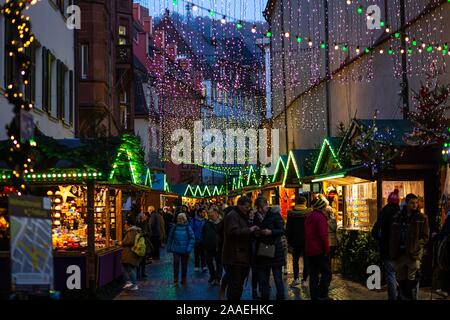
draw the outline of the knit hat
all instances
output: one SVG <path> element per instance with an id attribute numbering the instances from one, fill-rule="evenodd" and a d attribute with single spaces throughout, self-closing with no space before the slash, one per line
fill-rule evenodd
<path id="1" fill-rule="evenodd" d="M 321 197 L 319 197 L 319 198 L 313 201 L 312 204 L 312 208 L 317 210 L 321 210 L 325 209 L 328 205 L 328 201 L 325 199 Z"/>
<path id="2" fill-rule="evenodd" d="M 396 189 L 394 191 L 390 193 L 387 200 L 389 204 L 395 204 L 399 205 L 400 202 L 399 191 L 400 190 Z"/>

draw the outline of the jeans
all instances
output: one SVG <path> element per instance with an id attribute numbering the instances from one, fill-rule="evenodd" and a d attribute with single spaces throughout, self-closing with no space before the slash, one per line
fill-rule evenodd
<path id="1" fill-rule="evenodd" d="M 292 256 L 294 279 L 299 279 L 299 272 L 300 274 L 299 267 L 299 261 L 301 255 L 303 258 L 303 273 L 302 280 L 307 281 L 309 273 L 307 261 L 306 257 L 305 257 L 303 249 L 296 247 L 293 248 Z"/>
<path id="2" fill-rule="evenodd" d="M 160 254 L 161 240 L 159 236 L 153 236 L 151 237 L 151 241 L 153 248 L 152 257 L 157 260 L 161 259 L 160 258 Z"/>
<path id="3" fill-rule="evenodd" d="M 124 274 L 124 280 L 127 282 L 131 282 L 132 284 L 136 284 L 136 280 L 137 276 L 136 274 L 137 270 L 137 267 L 134 266 L 129 264 L 123 264 Z"/>
<path id="4" fill-rule="evenodd" d="M 228 280 L 227 295 L 227 299 L 233 301 L 239 301 L 241 298 L 245 281 L 249 273 L 250 268 L 245 266 L 233 265 L 228 266 L 229 275 Z"/>
<path id="5" fill-rule="evenodd" d="M 322 298 L 328 298 L 328 292 L 330 284 L 332 279 L 332 275 L 330 261 L 329 257 L 324 254 L 319 255 L 307 257 L 310 270 L 310 295 L 312 300 L 316 300 Z"/>
<path id="6" fill-rule="evenodd" d="M 206 263 L 205 252 L 204 252 L 202 244 L 196 244 L 194 248 L 195 266 L 196 268 L 200 268 L 201 267 L 202 269 L 206 267 Z"/>
<path id="7" fill-rule="evenodd" d="M 270 300 L 270 274 L 272 270 L 272 272 L 276 288 L 277 294 L 277 300 L 285 300 L 284 284 L 282 276 L 282 266 L 262 266 L 258 268 L 259 277 L 259 281 L 261 288 L 261 300 Z"/>
<path id="8" fill-rule="evenodd" d="M 384 268 L 385 272 L 385 277 L 388 288 L 388 299 L 391 300 L 396 300 L 398 296 L 397 285 L 396 277 L 396 273 L 395 269 L 394 262 L 390 260 L 384 260 L 383 263 Z"/>
<path id="9" fill-rule="evenodd" d="M 189 254 L 183 254 L 173 253 L 173 262 L 174 280 L 178 280 L 179 278 L 179 273 L 180 265 L 181 263 L 181 268 L 182 280 L 185 280 L 187 275 L 187 271 L 189 258 Z"/>
<path id="10" fill-rule="evenodd" d="M 205 257 L 207 266 L 210 274 L 210 278 L 213 280 L 220 280 L 222 276 L 222 268 L 219 256 L 219 253 L 215 251 L 205 251 Z"/>

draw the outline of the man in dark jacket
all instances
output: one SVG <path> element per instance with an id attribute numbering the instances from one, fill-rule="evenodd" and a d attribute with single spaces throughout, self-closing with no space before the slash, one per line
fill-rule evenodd
<path id="1" fill-rule="evenodd" d="M 329 257 L 330 251 L 328 233 L 328 225 L 327 218 L 324 212 L 329 203 L 324 198 L 320 197 L 312 202 L 313 211 L 307 215 L 305 222 L 305 253 L 307 257 L 310 270 L 310 295 L 312 300 L 325 300 L 330 299 L 328 295 L 329 288 L 332 278 L 331 265 Z"/>
<path id="2" fill-rule="evenodd" d="M 160 259 L 160 249 L 161 245 L 165 240 L 165 232 L 164 219 L 162 213 L 162 209 L 159 209 L 151 213 L 150 220 L 152 234 L 151 239 L 153 250 L 153 259 L 158 260 Z"/>
<path id="3" fill-rule="evenodd" d="M 285 264 L 285 256 L 281 238 L 285 233 L 282 217 L 279 212 L 273 208 L 269 208 L 267 199 L 263 197 L 259 197 L 255 202 L 255 206 L 262 217 L 259 227 L 261 231 L 256 232 L 257 239 L 255 263 L 259 274 L 259 279 L 261 287 L 261 300 L 269 300 L 270 296 L 270 285 L 269 287 L 270 274 L 272 271 L 277 293 L 277 300 L 284 300 L 285 296 L 284 288 L 284 284 L 282 276 L 282 268 Z M 269 250 L 262 251 L 263 247 L 268 248 L 273 248 L 273 256 Z"/>
<path id="4" fill-rule="evenodd" d="M 238 200 L 237 207 L 226 216 L 224 220 L 224 242 L 222 256 L 222 263 L 227 266 L 229 274 L 227 293 L 228 300 L 241 300 L 244 283 L 249 273 L 251 249 L 251 235 L 254 231 L 258 230 L 258 226 L 248 227 L 248 217 L 251 207 L 251 199 L 244 196 Z"/>
<path id="5" fill-rule="evenodd" d="M 165 235 L 168 235 L 170 230 L 173 225 L 174 221 L 174 215 L 171 209 L 166 207 L 165 209 L 164 207 L 163 220 L 164 218 Z"/>
<path id="6" fill-rule="evenodd" d="M 404 299 L 413 300 L 417 299 L 417 289 L 418 283 L 417 274 L 420 269 L 421 260 L 423 255 L 423 249 L 429 238 L 429 228 L 427 216 L 420 212 L 418 206 L 418 197 L 413 194 L 408 194 L 405 199 L 406 204 L 400 212 L 394 217 L 391 229 L 390 240 L 390 255 L 394 262 L 395 267 L 400 290 L 399 295 L 400 299 Z"/>
<path id="7" fill-rule="evenodd" d="M 294 287 L 300 284 L 299 275 L 299 260 L 300 256 L 303 256 L 303 270 L 302 285 L 304 285 L 308 279 L 308 268 L 305 256 L 305 234 L 304 227 L 307 213 L 311 212 L 306 205 L 307 200 L 303 197 L 299 197 L 293 210 L 288 212 L 286 227 L 288 245 L 292 248 L 292 259 L 294 275 L 294 279 L 290 286 Z"/>
<path id="8" fill-rule="evenodd" d="M 199 271 L 206 272 L 207 270 L 206 265 L 205 252 L 203 247 L 202 238 L 202 231 L 203 227 L 206 222 L 206 217 L 207 213 L 205 209 L 201 209 L 195 217 L 189 223 L 195 235 L 196 241 L 194 249 L 194 255 L 195 271 Z"/>
<path id="9" fill-rule="evenodd" d="M 219 285 L 222 275 L 222 268 L 219 256 L 221 253 L 218 249 L 218 240 L 219 236 L 218 232 L 218 228 L 221 222 L 220 215 L 219 211 L 217 207 L 213 206 L 209 211 L 209 219 L 204 225 L 202 229 L 201 240 L 205 253 L 206 263 L 210 274 L 209 283 L 215 285 Z"/>
<path id="10" fill-rule="evenodd" d="M 222 261 L 222 255 L 224 243 L 224 221 L 226 216 L 231 212 L 236 209 L 234 206 L 227 206 L 223 211 L 223 218 L 219 224 L 218 227 L 218 246 L 219 256 L 222 268 L 223 268 L 223 273 L 220 285 L 220 300 L 224 300 L 225 298 L 225 293 L 228 285 L 229 275 L 229 270 L 228 265 L 224 264 Z"/>
<path id="11" fill-rule="evenodd" d="M 372 230 L 372 236 L 379 241 L 380 249 L 380 257 L 384 267 L 386 280 L 388 288 L 388 300 L 396 300 L 398 295 L 395 268 L 389 252 L 390 235 L 393 218 L 399 213 L 400 209 L 399 202 L 400 204 L 399 190 L 395 189 L 388 197 L 388 204 L 383 208 L 379 217 Z"/>

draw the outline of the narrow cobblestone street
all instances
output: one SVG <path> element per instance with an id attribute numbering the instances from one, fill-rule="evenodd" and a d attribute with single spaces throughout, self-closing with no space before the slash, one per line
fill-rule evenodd
<path id="1" fill-rule="evenodd" d="M 186 286 L 178 285 L 173 285 L 172 257 L 163 251 L 160 261 L 154 263 L 146 268 L 149 280 L 139 282 L 139 290 L 135 291 L 122 291 L 116 298 L 116 300 L 218 300 L 219 296 L 219 290 L 217 286 L 212 286 L 208 284 L 208 273 L 195 272 L 193 266 L 193 255 L 188 268 L 188 282 Z M 342 279 L 339 275 L 333 275 L 333 279 L 330 290 L 330 296 L 335 300 L 381 300 L 385 299 L 387 295 L 385 290 L 381 290 L 380 292 L 370 291 L 362 285 L 358 283 Z M 286 296 L 288 300 L 309 300 L 309 291 L 308 287 L 302 287 L 292 288 L 288 286 L 292 279 L 292 268 L 289 262 L 288 275 L 284 276 L 286 287 Z M 251 300 L 251 283 L 248 281 L 244 290 L 243 300 Z M 430 291 L 425 288 L 420 290 L 420 300 L 429 300 L 431 296 Z M 274 284 L 271 297 L 274 298 Z M 437 295 L 433 295 L 433 299 L 439 299 Z"/>

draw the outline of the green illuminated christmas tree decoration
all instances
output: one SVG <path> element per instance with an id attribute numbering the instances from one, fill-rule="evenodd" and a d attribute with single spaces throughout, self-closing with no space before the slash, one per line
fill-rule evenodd
<path id="1" fill-rule="evenodd" d="M 146 185 L 146 174 L 145 157 L 144 152 L 141 147 L 140 139 L 134 135 L 128 134 L 124 134 L 121 138 L 121 143 L 118 149 L 116 158 L 113 164 L 109 179 L 115 181 L 123 183 L 130 183 L 142 185 Z"/>

